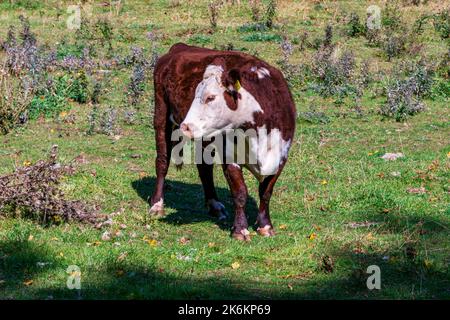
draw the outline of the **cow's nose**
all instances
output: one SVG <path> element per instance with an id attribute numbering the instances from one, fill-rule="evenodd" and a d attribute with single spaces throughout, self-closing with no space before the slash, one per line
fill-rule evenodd
<path id="1" fill-rule="evenodd" d="M 192 125 L 186 124 L 187 123 L 182 123 L 180 126 L 180 128 L 183 134 L 186 136 L 191 139 L 193 138 Z"/>

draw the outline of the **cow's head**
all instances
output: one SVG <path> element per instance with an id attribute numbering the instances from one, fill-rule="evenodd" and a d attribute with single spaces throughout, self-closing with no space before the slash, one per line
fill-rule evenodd
<path id="1" fill-rule="evenodd" d="M 211 137 L 222 132 L 227 129 L 232 128 L 240 124 L 239 113 L 237 110 L 241 98 L 240 75 L 238 69 L 233 69 L 226 71 L 222 65 L 216 64 L 210 64 L 205 70 L 202 81 L 197 86 L 194 99 L 188 112 L 186 117 L 180 126 L 183 134 L 190 138 Z"/>

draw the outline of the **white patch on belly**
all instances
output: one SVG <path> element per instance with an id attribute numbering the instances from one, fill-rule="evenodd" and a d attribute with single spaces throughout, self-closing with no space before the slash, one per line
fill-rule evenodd
<path id="1" fill-rule="evenodd" d="M 276 174 L 281 163 L 286 160 L 291 143 L 291 140 L 285 141 L 282 137 L 280 130 L 276 128 L 271 129 L 270 133 L 268 134 L 265 126 L 257 128 L 257 137 L 249 137 L 249 150 L 250 154 L 249 159 L 256 160 L 249 163 L 246 166 L 255 176 L 260 182 L 267 176 Z"/>

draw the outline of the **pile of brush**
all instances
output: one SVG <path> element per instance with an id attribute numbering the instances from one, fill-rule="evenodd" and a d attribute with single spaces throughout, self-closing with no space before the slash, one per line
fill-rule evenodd
<path id="1" fill-rule="evenodd" d="M 75 170 L 73 165 L 62 165 L 57 162 L 58 146 L 54 145 L 47 160 L 41 160 L 33 165 L 26 165 L 16 169 L 14 173 L 0 176 L 0 214 L 5 214 L 9 213 L 18 214 L 22 214 L 30 216 L 45 224 L 67 221 L 75 221 L 91 223 L 95 223 L 99 221 L 98 209 L 81 201 L 67 200 L 63 192 L 60 188 L 60 182 L 62 177 L 73 174 Z"/>

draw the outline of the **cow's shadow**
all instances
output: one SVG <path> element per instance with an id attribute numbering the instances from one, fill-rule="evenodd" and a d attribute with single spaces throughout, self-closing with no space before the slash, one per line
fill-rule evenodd
<path id="1" fill-rule="evenodd" d="M 232 198 L 229 190 L 225 188 L 216 187 L 217 194 L 219 199 L 225 206 L 228 213 L 228 217 L 225 221 L 219 222 L 218 219 L 209 215 L 205 204 L 203 188 L 200 181 L 196 184 L 170 180 L 166 179 L 164 191 L 164 204 L 166 211 L 166 216 L 160 220 L 176 225 L 196 223 L 206 221 L 210 221 L 215 223 L 221 228 L 228 231 L 232 225 L 234 217 L 234 211 Z M 152 195 L 156 182 L 156 178 L 152 177 L 146 177 L 141 179 L 133 181 L 131 184 L 133 188 L 141 198 L 147 202 L 148 198 Z M 246 210 L 249 226 L 256 228 L 255 224 L 258 207 L 254 198 L 249 196 L 247 201 Z"/>

